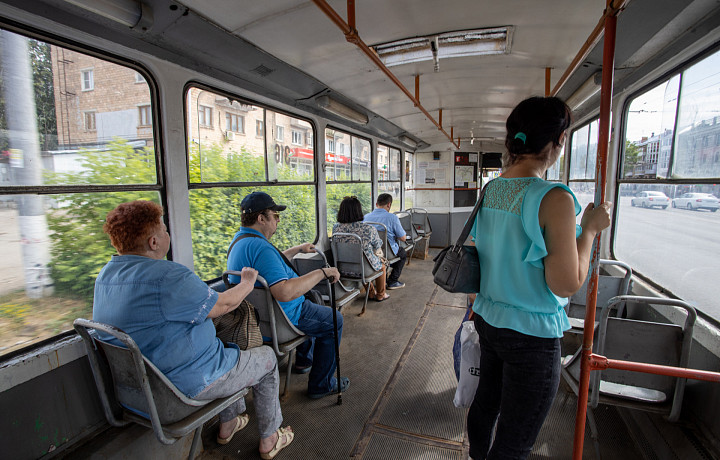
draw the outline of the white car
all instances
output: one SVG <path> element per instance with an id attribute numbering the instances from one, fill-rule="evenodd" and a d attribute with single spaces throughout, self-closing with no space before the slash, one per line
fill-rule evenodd
<path id="1" fill-rule="evenodd" d="M 686 193 L 672 200 L 672 208 L 684 208 L 690 210 L 707 209 L 714 213 L 719 208 L 718 198 L 711 194 L 703 193 Z"/>
<path id="2" fill-rule="evenodd" d="M 670 200 L 664 193 L 655 191 L 641 191 L 636 196 L 631 199 L 631 206 L 638 206 L 647 208 L 658 207 L 665 209 L 670 205 Z"/>

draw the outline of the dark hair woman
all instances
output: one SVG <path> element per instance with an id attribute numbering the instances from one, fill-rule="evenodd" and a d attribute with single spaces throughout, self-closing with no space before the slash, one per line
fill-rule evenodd
<path id="1" fill-rule="evenodd" d="M 340 205 L 337 216 L 338 223 L 333 226 L 333 234 L 342 233 L 349 233 L 357 235 L 361 238 L 363 251 L 372 268 L 377 271 L 382 270 L 383 274 L 379 277 L 375 279 L 375 286 L 366 286 L 370 290 L 370 297 L 378 301 L 382 301 L 390 297 L 386 292 L 386 268 L 381 259 L 383 253 L 380 249 L 383 244 L 375 227 L 371 225 L 363 223 L 364 216 L 362 210 L 362 206 L 358 198 L 353 196 L 344 198 Z M 357 242 L 349 237 L 338 236 L 341 238 L 347 238 L 348 242 Z"/>
<path id="2" fill-rule="evenodd" d="M 560 339 L 570 326 L 564 309 L 569 297 L 581 287 L 587 274 L 593 238 L 610 223 L 609 211 L 612 204 L 606 202 L 596 208 L 591 203 L 585 210 L 578 229 L 575 223 L 580 207 L 571 190 L 563 184 L 542 180 L 548 168 L 558 160 L 566 140 L 566 131 L 571 122 L 569 107 L 559 98 L 534 97 L 523 101 L 514 109 L 507 120 L 506 163 L 502 175 L 487 186 L 484 201 L 471 233 L 478 250 L 482 276 L 473 308 L 475 326 L 480 338 L 479 385 L 468 415 L 470 457 L 477 459 L 511 458 L 523 459 L 528 456 L 557 391 L 560 374 Z M 496 434 L 492 440 L 493 428 L 497 423 Z"/>

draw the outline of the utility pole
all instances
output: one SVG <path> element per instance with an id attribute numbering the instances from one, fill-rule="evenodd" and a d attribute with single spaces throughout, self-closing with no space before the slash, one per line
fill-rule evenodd
<path id="1" fill-rule="evenodd" d="M 3 80 L 3 90 L 10 148 L 10 177 L 12 186 L 37 186 L 42 184 L 42 165 L 38 139 L 36 106 L 34 98 L 33 82 L 29 54 L 28 38 L 6 31 L 2 31 L 2 55 L 1 60 Z M 21 242 L 26 295 L 31 298 L 38 298 L 53 294 L 53 282 L 49 273 L 50 245 L 42 195 L 15 195 Z"/>

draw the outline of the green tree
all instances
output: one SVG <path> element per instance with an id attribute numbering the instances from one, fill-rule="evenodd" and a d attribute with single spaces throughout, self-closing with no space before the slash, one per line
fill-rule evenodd
<path id="1" fill-rule="evenodd" d="M 96 192 L 72 193 L 50 196 L 56 208 L 47 214 L 51 241 L 51 274 L 58 292 L 78 296 L 91 302 L 95 280 L 100 270 L 115 251 L 102 229 L 106 215 L 120 203 L 140 199 L 150 200 L 160 203 L 157 192 L 135 191 L 114 192 Z M 46 172 L 46 184 L 53 185 L 145 184 L 156 183 L 154 153 L 151 149 L 136 151 L 124 140 L 116 139 L 103 151 L 80 151 L 80 171 L 71 173 Z"/>
<path id="2" fill-rule="evenodd" d="M 633 172 L 635 166 L 640 158 L 640 150 L 638 146 L 626 139 L 623 166 L 623 176 L 627 176 L 629 172 Z"/>

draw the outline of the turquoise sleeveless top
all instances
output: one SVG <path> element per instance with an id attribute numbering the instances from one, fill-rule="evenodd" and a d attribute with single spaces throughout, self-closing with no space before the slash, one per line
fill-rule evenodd
<path id="1" fill-rule="evenodd" d="M 570 326 L 564 307 L 569 300 L 555 295 L 546 284 L 543 260 L 547 253 L 543 232 L 540 226 L 538 214 L 542 199 L 552 188 L 561 187 L 573 196 L 576 216 L 580 211 L 580 205 L 571 190 L 563 184 L 545 181 L 539 178 L 505 178 L 501 177 L 492 181 L 487 187 L 483 203 L 470 234 L 477 247 L 481 270 L 481 279 L 478 294 L 472 309 L 489 324 L 497 328 L 508 328 L 532 336 L 558 339 Z M 581 229 L 578 225 L 576 232 L 578 237 Z"/>

